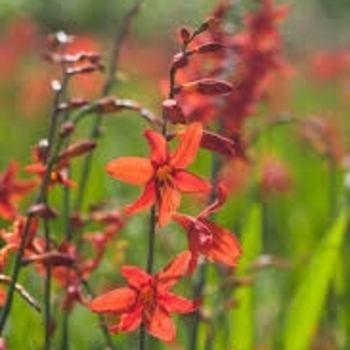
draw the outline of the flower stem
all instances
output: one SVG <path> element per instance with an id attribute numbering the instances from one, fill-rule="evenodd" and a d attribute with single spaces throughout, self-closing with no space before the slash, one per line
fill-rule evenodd
<path id="1" fill-rule="evenodd" d="M 137 0 L 124 17 L 120 29 L 115 37 L 115 39 L 109 60 L 109 65 L 107 69 L 107 78 L 101 93 L 101 98 L 106 97 L 111 91 L 115 82 L 115 77 L 118 66 L 122 44 L 129 30 L 133 18 L 137 13 L 143 0 Z M 74 207 L 77 211 L 82 206 L 90 172 L 93 157 L 93 153 L 89 153 L 86 157 L 83 165 L 79 182 L 79 186 Z M 101 113 L 97 112 L 95 117 L 95 121 L 90 132 L 90 139 L 95 140 L 99 135 L 99 130 L 101 125 L 102 119 Z"/>
<path id="2" fill-rule="evenodd" d="M 45 269 L 45 279 L 44 294 L 45 316 L 44 315 L 45 321 L 44 325 L 45 329 L 45 340 L 44 350 L 50 350 L 51 344 L 51 287 L 52 275 L 51 266 L 48 264 Z M 45 252 L 49 252 L 50 248 L 50 232 L 49 223 L 47 219 L 44 220 L 45 242 L 46 242 L 45 247 Z"/>
<path id="3" fill-rule="evenodd" d="M 9 287 L 6 300 L 2 309 L 0 319 L 0 335 L 2 335 L 11 309 L 16 285 L 19 275 L 26 243 L 30 228 L 31 223 L 34 217 L 34 214 L 28 214 L 25 226 L 22 231 L 21 235 L 22 237 L 16 256 L 11 278 L 12 281 Z M 57 120 L 60 112 L 58 106 L 62 96 L 68 84 L 69 79 L 69 75 L 65 74 L 64 73 L 60 89 L 57 90 L 54 97 L 52 110 L 49 119 L 50 123 L 48 129 L 48 134 L 47 139 L 48 143 L 47 154 L 50 154 L 53 146 L 57 127 Z M 47 167 L 44 176 L 35 204 L 42 203 L 45 199 L 47 192 L 51 170 L 53 166 L 53 162 L 54 156 L 50 156 L 46 161 Z"/>
<path id="4" fill-rule="evenodd" d="M 197 275 L 194 281 L 192 291 L 192 295 L 194 299 L 202 298 L 204 289 L 206 283 L 207 275 L 207 264 L 199 265 Z M 213 154 L 211 162 L 211 178 L 212 188 L 208 200 L 210 204 L 214 200 L 216 193 L 216 186 L 218 182 L 218 177 L 221 166 L 221 160 Z M 189 334 L 188 350 L 197 350 L 198 334 L 198 330 L 201 319 L 199 311 L 194 313 L 194 319 L 190 329 Z"/>
<path id="5" fill-rule="evenodd" d="M 148 240 L 147 265 L 147 272 L 148 274 L 152 274 L 153 270 L 154 260 L 155 240 L 156 226 L 156 207 L 155 205 L 151 208 L 150 217 L 149 233 Z M 146 348 L 146 333 L 144 324 L 142 323 L 140 328 L 139 339 L 139 350 L 145 350 Z"/>

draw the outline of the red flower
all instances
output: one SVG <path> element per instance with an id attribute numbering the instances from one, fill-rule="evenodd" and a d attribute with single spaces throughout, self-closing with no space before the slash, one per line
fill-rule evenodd
<path id="1" fill-rule="evenodd" d="M 171 313 L 178 313 L 183 314 L 193 312 L 198 306 L 198 302 L 185 299 L 170 292 L 169 290 L 185 273 L 188 268 L 191 254 L 187 251 L 181 253 L 166 267 L 157 274 L 153 276 L 134 266 L 125 266 L 121 268 L 121 273 L 129 281 L 129 286 L 118 288 L 96 298 L 92 300 L 89 306 L 95 312 L 104 313 L 104 312 L 121 314 L 120 322 L 110 328 L 110 332 L 132 332 L 143 322 L 148 332 L 152 335 L 166 342 L 170 342 L 174 340 L 176 336 L 176 329 L 169 315 Z"/>
<path id="2" fill-rule="evenodd" d="M 26 238 L 24 255 L 28 255 L 29 252 L 38 252 L 38 241 L 35 237 L 37 231 L 38 225 L 38 220 L 35 218 L 30 221 L 30 223 L 27 223 L 27 219 L 23 217 L 17 217 L 14 221 L 10 230 L 0 229 L 0 237 L 5 243 L 0 250 L 0 271 L 4 270 L 9 254 L 13 252 L 18 250 L 22 241 L 25 228 L 27 224 L 29 225 L 28 232 Z"/>
<path id="3" fill-rule="evenodd" d="M 25 195 L 28 191 L 32 190 L 35 185 L 33 181 L 15 180 L 17 173 L 18 166 L 16 162 L 12 162 L 4 173 L 0 175 L 0 217 L 7 219 L 13 219 L 17 215 L 17 211 L 15 206 L 15 202 Z"/>
<path id="4" fill-rule="evenodd" d="M 242 253 L 240 245 L 236 237 L 229 231 L 206 219 L 206 217 L 218 209 L 225 202 L 226 194 L 223 187 L 219 187 L 219 197 L 197 217 L 193 217 L 181 214 L 174 214 L 173 219 L 183 226 L 186 231 L 188 236 L 189 248 L 192 254 L 188 272 L 193 273 L 198 261 L 199 254 L 202 254 L 210 259 L 224 264 L 230 266 L 235 266 Z"/>
<path id="5" fill-rule="evenodd" d="M 194 159 L 198 150 L 202 136 L 203 130 L 202 125 L 198 123 L 192 123 L 185 131 L 176 150 L 171 153 L 166 140 L 163 135 L 151 130 L 146 130 L 144 134 L 151 148 L 151 153 L 150 158 L 132 157 L 121 158 L 113 160 L 107 164 L 107 172 L 112 176 L 123 181 L 138 185 L 145 185 L 142 195 L 133 203 L 124 209 L 129 214 L 146 209 L 156 203 L 158 207 L 158 221 L 160 225 L 165 225 L 170 219 L 172 214 L 176 211 L 180 204 L 180 192 L 204 192 L 210 190 L 210 185 L 204 180 L 184 170 Z"/>

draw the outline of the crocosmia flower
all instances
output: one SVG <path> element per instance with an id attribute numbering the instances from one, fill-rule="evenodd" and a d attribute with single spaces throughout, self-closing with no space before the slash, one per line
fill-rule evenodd
<path id="1" fill-rule="evenodd" d="M 137 267 L 131 266 L 125 266 L 121 268 L 121 273 L 127 280 L 129 285 L 125 287 L 121 287 L 93 299 L 89 305 L 92 311 L 100 313 L 114 313 L 121 314 L 119 323 L 111 327 L 110 331 L 115 333 L 124 332 L 132 332 L 143 323 L 150 334 L 155 337 L 166 342 L 172 342 L 176 336 L 176 331 L 175 326 L 170 316 L 171 313 L 175 313 L 184 314 L 193 312 L 198 306 L 198 301 L 191 301 L 172 293 L 169 291 L 176 282 L 186 273 L 191 256 L 190 252 L 186 251 L 181 253 L 166 267 L 154 276 L 147 273 Z"/>
<path id="2" fill-rule="evenodd" d="M 177 148 L 174 152 L 170 151 L 167 141 L 163 135 L 157 132 L 151 130 L 147 130 L 143 133 L 149 144 L 151 151 L 150 158 L 134 157 L 123 157 L 110 161 L 107 165 L 107 172 L 115 178 L 132 184 L 141 185 L 145 185 L 144 190 L 140 197 L 133 203 L 125 208 L 126 213 L 131 214 L 148 208 L 154 204 L 158 206 L 158 223 L 162 226 L 168 223 L 173 213 L 175 213 L 180 204 L 181 197 L 180 192 L 188 193 L 205 192 L 210 189 L 210 183 L 185 170 L 195 159 L 201 140 L 203 132 L 203 126 L 199 123 L 191 123 L 183 134 Z"/>
<path id="3" fill-rule="evenodd" d="M 209 220 L 206 218 L 224 204 L 226 197 L 226 191 L 223 186 L 219 186 L 218 195 L 217 199 L 196 217 L 194 217 L 182 214 L 174 214 L 173 219 L 181 225 L 187 232 L 189 249 L 192 253 L 188 273 L 192 274 L 197 264 L 198 258 L 201 254 L 205 256 L 209 259 L 232 267 L 236 266 L 241 255 L 242 255 L 242 251 L 239 242 L 233 233 Z"/>

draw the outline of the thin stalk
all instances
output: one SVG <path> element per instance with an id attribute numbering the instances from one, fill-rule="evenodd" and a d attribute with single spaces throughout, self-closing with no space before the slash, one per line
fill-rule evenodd
<path id="1" fill-rule="evenodd" d="M 72 229 L 70 223 L 70 197 L 71 192 L 69 187 L 63 187 L 63 216 L 65 231 L 65 237 L 68 243 L 72 241 Z M 62 325 L 61 343 L 60 350 L 69 350 L 69 318 L 70 314 L 67 310 L 63 310 Z M 66 269 L 66 290 L 69 286 L 69 266 Z"/>
<path id="2" fill-rule="evenodd" d="M 9 287 L 7 297 L 1 312 L 0 323 L 0 335 L 2 335 L 11 309 L 16 285 L 20 273 L 22 258 L 23 256 L 31 222 L 34 216 L 33 214 L 28 214 L 25 226 L 23 229 L 22 238 L 17 252 L 11 277 L 12 282 Z M 60 112 L 58 107 L 61 97 L 67 86 L 69 79 L 69 75 L 65 74 L 63 76 L 61 87 L 56 93 L 54 97 L 52 110 L 49 118 L 50 124 L 49 123 L 47 142 L 48 140 L 48 145 L 47 154 L 51 152 L 53 145 L 55 136 L 55 132 L 57 128 L 57 119 Z M 44 176 L 43 181 L 36 200 L 35 204 L 41 203 L 45 198 L 47 191 L 47 187 L 49 183 L 50 175 L 53 164 L 52 158 L 49 158 L 46 163 L 47 167 Z"/>
<path id="3" fill-rule="evenodd" d="M 45 269 L 45 276 L 44 297 L 45 323 L 44 325 L 45 329 L 44 346 L 44 350 L 50 350 L 51 344 L 51 289 L 52 273 L 51 266 L 48 264 Z M 45 248 L 45 252 L 49 252 L 50 248 L 50 232 L 49 223 L 47 219 L 44 220 L 45 242 L 46 240 Z"/>
<path id="4" fill-rule="evenodd" d="M 206 282 L 207 276 L 207 264 L 203 264 L 198 266 L 198 271 L 196 276 L 194 282 L 192 290 L 192 297 L 195 299 L 203 297 L 203 293 Z M 189 332 L 188 350 L 196 350 L 198 341 L 198 331 L 201 318 L 199 311 L 194 313 L 194 318 L 191 324 Z M 218 177 L 221 166 L 220 159 L 213 154 L 211 166 L 211 183 L 213 184 L 209 199 L 210 204 L 213 200 L 216 194 L 215 189 L 215 184 L 217 184 Z"/>
<path id="5" fill-rule="evenodd" d="M 147 265 L 147 271 L 148 275 L 153 273 L 154 258 L 155 243 L 156 225 L 156 207 L 155 205 L 151 208 L 150 217 L 149 233 L 148 240 Z M 145 350 L 146 348 L 146 333 L 144 324 L 142 323 L 140 328 L 139 337 L 139 350 Z"/>
<path id="6" fill-rule="evenodd" d="M 143 0 L 137 0 L 124 17 L 120 29 L 115 37 L 113 46 L 109 60 L 109 65 L 107 69 L 107 78 L 101 93 L 101 98 L 106 97 L 111 91 L 115 82 L 115 77 L 119 62 L 121 47 L 130 27 L 133 18 L 137 13 Z M 74 207 L 76 210 L 80 208 L 83 203 L 87 184 L 90 174 L 91 164 L 92 166 L 93 153 L 91 152 L 86 157 L 82 169 L 80 178 L 78 191 Z M 102 114 L 97 112 L 95 117 L 95 121 L 90 132 L 90 139 L 94 140 L 97 139 L 102 120 Z"/>
<path id="7" fill-rule="evenodd" d="M 100 327 L 106 340 L 108 350 L 116 350 L 116 348 L 113 342 L 110 334 L 104 317 L 102 314 L 98 314 L 98 316 L 100 323 Z M 81 281 L 85 289 L 91 298 L 95 297 L 95 294 L 92 289 L 88 282 L 86 280 L 82 279 Z"/>

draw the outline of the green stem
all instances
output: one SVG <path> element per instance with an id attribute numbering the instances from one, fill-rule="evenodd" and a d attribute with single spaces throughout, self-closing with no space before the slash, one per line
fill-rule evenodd
<path id="1" fill-rule="evenodd" d="M 149 233 L 148 240 L 147 265 L 147 271 L 148 275 L 153 273 L 154 258 L 155 243 L 156 225 L 156 207 L 155 205 L 151 208 L 150 219 Z M 146 333 L 144 324 L 142 323 L 140 328 L 139 339 L 139 350 L 145 350 L 146 348 Z"/>
<path id="2" fill-rule="evenodd" d="M 104 317 L 102 314 L 98 314 L 99 321 L 102 332 L 106 340 L 108 350 L 116 350 L 116 348 L 113 342 L 110 334 Z M 87 281 L 83 279 L 81 279 L 81 281 L 85 289 L 91 298 L 95 297 L 95 294 Z M 80 275 L 80 271 L 77 270 L 77 271 Z"/>
<path id="3" fill-rule="evenodd" d="M 47 265 L 45 269 L 45 281 L 44 294 L 45 316 L 45 341 L 44 350 L 50 350 L 51 344 L 51 287 L 52 273 L 51 266 Z M 50 234 L 49 223 L 47 219 L 44 220 L 45 242 L 46 240 L 45 248 L 45 252 L 49 252 L 50 248 Z"/>
<path id="4" fill-rule="evenodd" d="M 192 295 L 194 299 L 201 298 L 203 297 L 203 293 L 206 282 L 207 274 L 207 264 L 203 264 L 198 267 L 197 274 L 194 282 L 192 291 Z M 211 165 L 211 177 L 212 189 L 209 198 L 209 204 L 214 200 L 216 193 L 216 185 L 218 181 L 218 177 L 221 166 L 221 160 L 213 154 Z M 197 349 L 198 337 L 198 331 L 201 318 L 199 311 L 194 314 L 194 319 L 192 323 L 190 328 L 189 335 L 188 350 L 193 350 Z"/>
<path id="5" fill-rule="evenodd" d="M 109 60 L 109 66 L 107 69 L 107 79 L 101 93 L 101 98 L 106 97 L 111 91 L 115 82 L 115 76 L 119 62 L 120 52 L 123 41 L 127 34 L 133 18 L 137 13 L 141 4 L 142 0 L 137 0 L 124 17 L 121 25 L 121 29 L 116 36 Z M 74 207 L 77 211 L 82 206 L 90 173 L 93 156 L 92 152 L 86 156 L 84 164 L 83 164 L 80 178 L 78 191 Z M 102 119 L 101 113 L 96 113 L 95 120 L 90 133 L 90 139 L 94 140 L 98 137 Z"/>
<path id="6" fill-rule="evenodd" d="M 33 214 L 28 214 L 25 226 L 23 229 L 22 237 L 16 256 L 11 278 L 12 282 L 9 287 L 7 297 L 1 312 L 0 323 L 0 335 L 2 335 L 11 309 L 16 285 L 20 272 L 22 259 L 31 223 L 34 216 Z M 69 79 L 68 75 L 64 73 L 61 88 L 56 93 L 54 97 L 52 110 L 49 118 L 50 122 L 47 139 L 48 143 L 47 154 L 50 154 L 54 143 L 55 133 L 57 126 L 57 120 L 60 112 L 58 107 L 61 97 L 67 86 Z M 46 197 L 47 189 L 49 183 L 50 175 L 53 165 L 52 157 L 46 160 L 46 170 L 44 176 L 35 204 L 42 203 Z"/>

